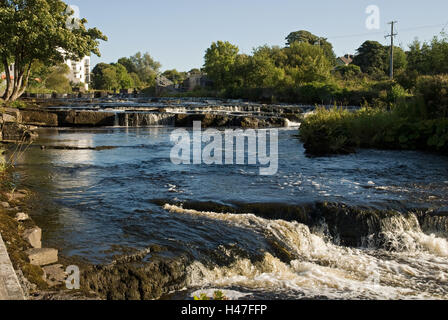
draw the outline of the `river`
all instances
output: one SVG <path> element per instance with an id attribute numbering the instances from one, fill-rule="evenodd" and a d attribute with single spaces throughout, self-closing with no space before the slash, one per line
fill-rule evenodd
<path id="1" fill-rule="evenodd" d="M 164 248 L 165 256 L 188 255 L 190 259 L 182 288 L 169 293 L 169 298 L 184 298 L 202 292 L 224 289 L 228 296 L 236 298 L 288 299 L 448 299 L 448 223 L 443 213 L 424 224 L 416 212 L 444 212 L 448 204 L 448 158 L 437 155 L 413 152 L 362 150 L 352 155 L 316 158 L 306 157 L 296 128 L 279 130 L 278 173 L 272 176 L 259 176 L 259 167 L 252 165 L 174 165 L 170 159 L 172 127 L 125 128 L 118 127 L 90 129 L 41 129 L 39 139 L 18 162 L 17 168 L 25 185 L 40 195 L 32 216 L 44 231 L 44 246 L 59 248 L 64 256 L 82 258 L 94 264 L 108 264 L 116 256 L 157 245 Z M 281 219 L 285 207 L 307 208 L 317 203 L 331 203 L 369 210 L 387 210 L 401 213 L 383 219 L 355 244 L 339 239 L 331 220 L 310 224 L 289 218 Z M 79 148 L 109 146 L 104 150 L 81 149 L 75 150 L 56 150 L 48 146 L 67 146 Z M 243 208 L 256 208 L 261 214 L 246 213 Z"/>

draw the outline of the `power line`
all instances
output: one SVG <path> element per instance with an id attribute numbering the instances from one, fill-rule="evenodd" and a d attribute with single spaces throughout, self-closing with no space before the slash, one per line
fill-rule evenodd
<path id="1" fill-rule="evenodd" d="M 328 39 L 334 39 L 358 37 L 367 36 L 373 35 L 384 34 L 385 30 L 381 31 L 356 34 L 333 36 L 329 37 L 326 38 Z M 401 29 L 401 33 L 418 30 L 423 29 L 438 28 L 443 27 L 442 32 L 447 26 L 448 28 L 448 23 L 444 24 L 430 25 L 413 27 Z"/>

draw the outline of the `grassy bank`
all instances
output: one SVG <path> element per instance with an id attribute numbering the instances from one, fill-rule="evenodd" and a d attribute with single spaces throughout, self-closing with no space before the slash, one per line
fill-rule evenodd
<path id="1" fill-rule="evenodd" d="M 354 152 L 358 148 L 372 148 L 383 149 L 435 151 L 448 155 L 448 118 L 428 119 L 423 119 L 407 116 L 398 108 L 391 110 L 377 109 L 365 107 L 355 112 L 350 112 L 341 108 L 326 109 L 320 108 L 303 122 L 300 132 L 300 138 L 304 142 L 307 153 L 312 155 L 345 154 Z"/>
<path id="2" fill-rule="evenodd" d="M 443 154 L 448 154 L 448 75 L 423 77 L 418 82 L 413 96 L 403 94 L 400 90 L 391 90 L 390 95 L 390 103 L 372 106 L 368 105 L 355 112 L 350 112 L 336 107 L 329 110 L 322 108 L 317 109 L 315 113 L 307 118 L 302 124 L 300 136 L 308 153 L 314 155 L 339 154 L 354 152 L 355 148 L 370 148 L 408 150 L 421 150 L 439 152 Z"/>

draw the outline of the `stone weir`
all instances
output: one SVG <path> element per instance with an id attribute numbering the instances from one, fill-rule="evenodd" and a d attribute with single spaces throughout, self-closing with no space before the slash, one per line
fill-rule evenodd
<path id="1" fill-rule="evenodd" d="M 87 104 L 74 104 L 66 106 L 62 106 L 21 110 L 21 116 L 25 124 L 37 126 L 52 127 L 100 127 L 104 126 L 129 127 L 162 126 L 191 127 L 194 121 L 201 121 L 204 127 L 232 127 L 255 128 L 285 127 L 299 125 L 307 108 L 296 106 L 277 105 L 241 104 L 217 104 L 192 102 L 188 103 L 176 101 L 152 102 L 115 102 L 99 102 Z"/>

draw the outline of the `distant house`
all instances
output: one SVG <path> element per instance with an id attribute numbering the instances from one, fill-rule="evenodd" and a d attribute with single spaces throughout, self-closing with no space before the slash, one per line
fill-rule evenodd
<path id="1" fill-rule="evenodd" d="M 336 62 L 338 66 L 347 66 L 351 64 L 352 64 L 354 57 L 353 55 L 347 54 L 343 56 L 338 58 Z"/>
<path id="2" fill-rule="evenodd" d="M 69 67 L 70 71 L 68 78 L 72 83 L 76 84 L 80 84 L 80 83 L 84 84 L 84 89 L 89 91 L 90 76 L 91 78 L 90 71 L 90 57 L 86 56 L 80 61 L 75 61 L 68 59 L 64 63 Z"/>
<path id="3" fill-rule="evenodd" d="M 156 79 L 155 92 L 157 96 L 163 93 L 172 92 L 176 91 L 176 85 L 170 80 L 164 76 L 163 75 L 159 75 Z"/>
<path id="4" fill-rule="evenodd" d="M 205 75 L 201 73 L 196 73 L 198 74 L 192 74 L 183 82 L 182 87 L 184 91 L 192 91 L 196 88 L 199 87 L 203 88 L 208 87 L 212 85 L 212 81 L 209 80 L 206 75 Z"/>

